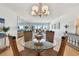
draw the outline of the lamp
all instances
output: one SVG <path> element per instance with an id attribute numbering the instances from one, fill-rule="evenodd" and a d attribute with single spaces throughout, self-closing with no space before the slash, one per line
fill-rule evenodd
<path id="1" fill-rule="evenodd" d="M 44 16 L 50 15 L 49 14 L 48 6 L 46 5 L 42 5 L 42 3 L 38 3 L 40 4 L 37 6 L 36 5 L 32 7 L 32 13 L 30 13 L 34 16 L 41 16 L 39 17 Z"/>

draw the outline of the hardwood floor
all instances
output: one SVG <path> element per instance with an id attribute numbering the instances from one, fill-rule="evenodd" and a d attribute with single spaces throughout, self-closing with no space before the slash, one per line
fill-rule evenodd
<path id="1" fill-rule="evenodd" d="M 79 56 L 79 51 L 76 50 L 72 48 L 67 45 L 65 51 L 64 55 L 67 56 Z"/>
<path id="2" fill-rule="evenodd" d="M 0 54 L 0 56 L 13 56 L 13 54 L 11 48 L 8 48 L 7 50 Z"/>
<path id="3" fill-rule="evenodd" d="M 79 56 L 79 51 L 77 51 L 67 45 L 65 51 L 64 56 Z M 0 54 L 0 56 L 13 56 L 13 54 L 11 48 L 8 48 L 7 50 Z M 23 50 L 24 48 L 23 47 L 19 45 L 19 43 L 17 43 L 18 45 L 19 51 Z"/>

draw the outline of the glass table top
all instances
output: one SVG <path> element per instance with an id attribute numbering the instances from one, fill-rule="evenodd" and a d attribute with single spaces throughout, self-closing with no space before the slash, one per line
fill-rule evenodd
<path id="1" fill-rule="evenodd" d="M 33 41 L 29 41 L 25 42 L 23 41 L 18 42 L 20 43 L 20 45 L 26 48 L 38 50 L 37 49 L 43 50 L 52 48 L 56 46 L 56 42 L 54 40 L 54 43 L 53 43 L 46 41 L 44 42 L 42 46 L 38 46 L 34 45 L 34 42 Z"/>

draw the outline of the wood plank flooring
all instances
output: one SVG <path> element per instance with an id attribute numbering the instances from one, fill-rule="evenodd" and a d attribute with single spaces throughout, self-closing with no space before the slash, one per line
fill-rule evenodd
<path id="1" fill-rule="evenodd" d="M 79 56 L 79 51 L 74 50 L 74 49 L 67 45 L 65 51 L 64 56 Z M 1 53 L 0 56 L 13 56 L 12 49 L 10 48 L 8 48 L 5 52 Z M 19 43 L 17 43 L 18 45 L 19 51 L 23 50 L 24 48 L 23 47 L 19 45 Z"/>

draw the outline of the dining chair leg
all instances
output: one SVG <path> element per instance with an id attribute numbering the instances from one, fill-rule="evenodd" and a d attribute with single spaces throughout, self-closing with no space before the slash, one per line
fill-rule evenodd
<path id="1" fill-rule="evenodd" d="M 38 52 L 38 56 L 40 56 L 40 52 Z"/>

